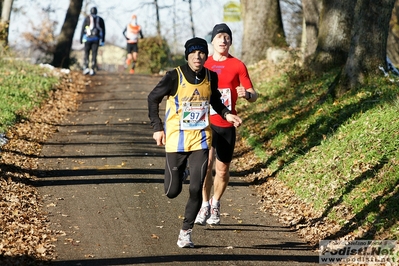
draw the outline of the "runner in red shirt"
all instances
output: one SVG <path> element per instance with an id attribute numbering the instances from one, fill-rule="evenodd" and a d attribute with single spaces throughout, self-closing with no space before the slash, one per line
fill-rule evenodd
<path id="1" fill-rule="evenodd" d="M 220 200 L 227 187 L 230 178 L 229 169 L 234 150 L 236 137 L 236 129 L 218 114 L 211 110 L 211 119 L 210 117 L 212 132 L 212 148 L 210 152 L 208 170 L 203 189 L 203 202 L 195 221 L 196 224 L 205 225 L 205 223 L 212 224 L 220 224 Z M 229 50 L 232 44 L 232 33 L 230 29 L 225 23 L 214 25 L 211 39 L 214 50 L 213 56 L 209 57 L 204 66 L 218 74 L 218 88 L 222 96 L 222 101 L 228 108 L 232 114 L 237 114 L 235 107 L 238 98 L 242 98 L 250 102 L 255 102 L 257 98 L 257 94 L 253 87 L 246 67 L 243 62 L 229 54 Z M 215 175 L 213 183 L 212 181 L 212 172 L 213 164 L 215 164 Z M 211 199 L 210 196 L 212 185 L 214 185 L 214 194 Z"/>

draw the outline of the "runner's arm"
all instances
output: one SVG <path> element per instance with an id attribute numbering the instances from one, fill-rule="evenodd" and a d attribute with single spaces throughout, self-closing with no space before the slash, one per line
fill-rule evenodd
<path id="1" fill-rule="evenodd" d="M 150 93 L 147 98 L 148 104 L 148 115 L 150 119 L 151 125 L 155 131 L 153 132 L 159 131 L 163 131 L 163 124 L 161 119 L 159 115 L 159 106 L 165 96 L 170 95 L 175 95 L 177 88 L 177 75 L 176 70 L 172 70 L 167 72 L 166 74 Z"/>
<path id="2" fill-rule="evenodd" d="M 130 39 L 126 36 L 127 28 L 126 26 L 123 31 L 123 34 L 127 41 L 128 40 Z"/>
<path id="3" fill-rule="evenodd" d="M 246 65 L 242 62 L 240 62 L 239 67 L 239 77 L 240 83 L 241 85 L 236 88 L 238 96 L 238 97 L 246 99 L 249 102 L 254 102 L 258 99 L 258 95 L 254 88 L 247 69 Z"/>
<path id="4" fill-rule="evenodd" d="M 103 19 L 104 18 L 100 18 L 100 26 L 102 29 L 102 35 L 101 40 L 104 44 L 105 41 L 105 37 L 106 31 L 105 23 Z"/>
<path id="5" fill-rule="evenodd" d="M 221 98 L 221 94 L 219 90 L 218 89 L 218 77 L 216 73 L 212 71 L 210 71 L 211 79 L 211 89 L 212 93 L 210 99 L 210 103 L 213 109 L 220 115 L 224 118 L 226 113 L 230 113 L 229 109 L 222 103 Z"/>

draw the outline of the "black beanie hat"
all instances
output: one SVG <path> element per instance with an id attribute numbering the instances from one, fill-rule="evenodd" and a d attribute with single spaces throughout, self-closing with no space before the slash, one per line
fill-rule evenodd
<path id="1" fill-rule="evenodd" d="M 231 44 L 232 42 L 232 33 L 230 29 L 225 23 L 220 23 L 222 24 L 216 24 L 213 29 L 212 34 L 211 41 L 213 40 L 215 36 L 219 33 L 226 33 L 230 36 Z"/>
<path id="2" fill-rule="evenodd" d="M 186 61 L 188 58 L 188 54 L 189 54 L 196 50 L 199 50 L 205 53 L 207 58 L 208 57 L 209 50 L 208 52 L 208 46 L 207 41 L 201 38 L 195 37 L 193 38 L 188 40 L 185 44 L 185 55 Z"/>
<path id="3" fill-rule="evenodd" d="M 96 15 L 97 13 L 97 8 L 96 7 L 92 7 L 90 10 L 90 12 L 92 15 Z"/>

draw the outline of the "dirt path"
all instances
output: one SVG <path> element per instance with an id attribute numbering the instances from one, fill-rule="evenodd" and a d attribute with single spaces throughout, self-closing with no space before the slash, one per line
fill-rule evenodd
<path id="1" fill-rule="evenodd" d="M 92 86 L 85 91 L 82 103 L 78 111 L 59 126 L 59 132 L 44 144 L 40 163 L 43 174 L 37 183 L 40 192 L 44 197 L 45 205 L 55 229 L 65 233 L 56 242 L 57 259 L 52 265 L 170 265 L 174 264 L 185 265 L 314 265 L 318 263 L 318 254 L 305 244 L 294 232 L 278 223 L 276 218 L 258 210 L 256 193 L 241 177 L 233 176 L 230 185 L 221 201 L 222 222 L 220 226 L 195 226 L 193 233 L 194 249 L 179 249 L 176 244 L 178 232 L 181 226 L 184 208 L 188 195 L 188 184 L 185 184 L 181 195 L 172 201 L 163 195 L 164 148 L 155 146 L 147 114 L 147 94 L 161 78 L 151 76 L 106 74 L 100 73 L 92 78 Z"/>

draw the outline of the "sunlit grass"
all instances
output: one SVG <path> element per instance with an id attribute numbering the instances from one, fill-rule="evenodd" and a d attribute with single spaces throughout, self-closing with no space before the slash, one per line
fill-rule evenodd
<path id="1" fill-rule="evenodd" d="M 6 59 L 3 56 L 0 60 L 0 132 L 5 132 L 8 127 L 15 123 L 18 119 L 22 118 L 42 102 L 47 97 L 48 93 L 58 81 L 56 77 L 49 75 L 49 71 L 44 68 L 10 58 Z"/>
<path id="2" fill-rule="evenodd" d="M 256 88 L 261 96 L 255 104 L 249 104 L 241 101 L 238 106 L 240 116 L 244 118 L 244 127 L 240 128 L 240 133 L 254 149 L 256 154 L 261 160 L 268 173 L 287 184 L 304 201 L 325 217 L 337 222 L 347 230 L 355 231 L 360 227 L 367 228 L 367 235 L 377 238 L 383 235 L 398 239 L 399 189 L 399 107 L 398 100 L 399 90 L 398 81 L 392 82 L 385 78 L 373 80 L 370 85 L 349 93 L 339 99 L 322 98 L 338 71 L 334 70 L 322 77 L 301 81 L 301 73 L 289 72 L 277 79 L 257 84 Z"/>

